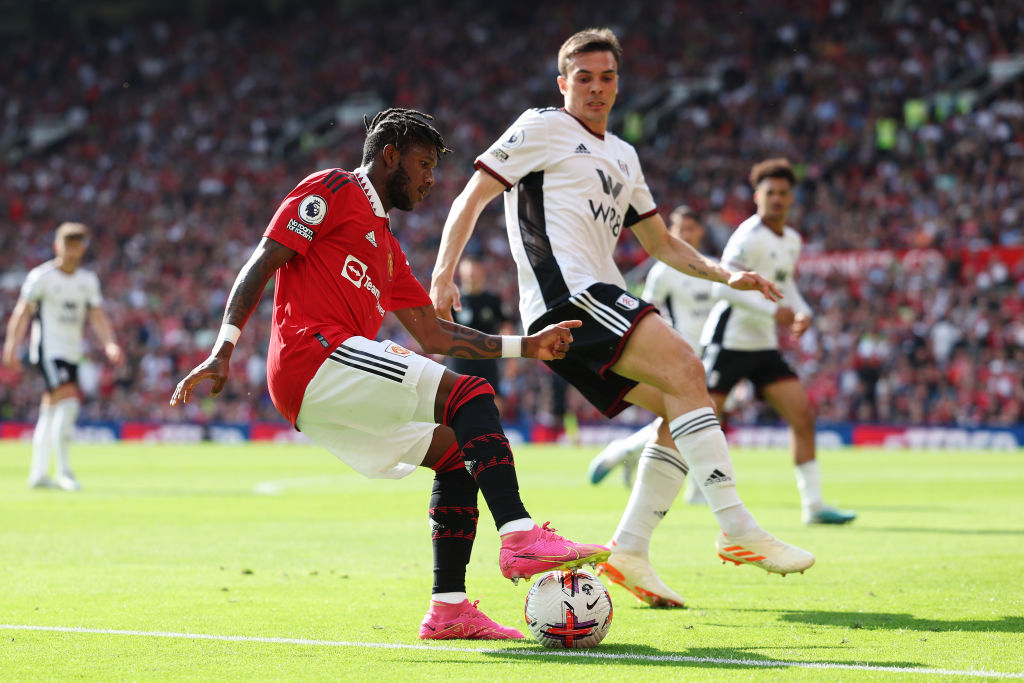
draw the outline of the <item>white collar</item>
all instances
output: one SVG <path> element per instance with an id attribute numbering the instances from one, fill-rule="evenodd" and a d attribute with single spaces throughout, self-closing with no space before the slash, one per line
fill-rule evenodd
<path id="1" fill-rule="evenodd" d="M 355 169 L 353 173 L 369 201 L 376 216 L 384 218 L 389 217 L 383 209 L 378 195 L 372 183 L 369 179 L 366 173 L 366 167 L 361 166 Z"/>

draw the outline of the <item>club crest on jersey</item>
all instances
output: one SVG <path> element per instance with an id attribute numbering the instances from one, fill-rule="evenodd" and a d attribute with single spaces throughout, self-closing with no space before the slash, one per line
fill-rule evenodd
<path id="1" fill-rule="evenodd" d="M 629 169 L 626 163 L 621 160 L 617 160 L 619 167 L 624 174 L 629 178 Z"/>
<path id="2" fill-rule="evenodd" d="M 517 128 L 510 133 L 507 137 L 502 140 L 501 146 L 507 149 L 513 149 L 522 145 L 525 139 L 525 133 L 521 128 Z"/>
<path id="3" fill-rule="evenodd" d="M 634 310 L 638 308 L 639 304 L 639 300 L 627 293 L 622 293 L 615 302 L 617 306 L 625 310 Z"/>
<path id="4" fill-rule="evenodd" d="M 388 279 L 389 281 L 393 279 L 393 272 L 394 268 L 393 261 L 394 263 L 393 254 L 389 252 L 387 256 L 387 267 Z"/>
<path id="5" fill-rule="evenodd" d="M 366 233 L 365 237 L 374 247 L 378 247 L 373 230 Z"/>
<path id="6" fill-rule="evenodd" d="M 386 352 L 397 356 L 404 357 L 411 355 L 412 353 L 411 351 L 395 343 L 391 343 L 385 350 Z"/>
<path id="7" fill-rule="evenodd" d="M 318 225 L 323 221 L 327 213 L 327 202 L 320 195 L 311 194 L 303 198 L 299 205 L 298 213 L 300 220 L 310 225 Z"/>

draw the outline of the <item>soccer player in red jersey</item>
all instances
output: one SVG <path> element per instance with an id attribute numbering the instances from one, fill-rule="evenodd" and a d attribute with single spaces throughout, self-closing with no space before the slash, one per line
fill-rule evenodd
<path id="1" fill-rule="evenodd" d="M 210 356 L 180 381 L 169 403 L 188 403 L 198 382 L 213 380 L 212 394 L 217 396 L 226 384 L 233 347 L 271 276 L 276 273 L 272 326 L 267 362 L 269 391 L 277 409 L 298 429 L 366 477 L 400 478 L 422 465 L 436 470 L 430 506 L 435 567 L 431 606 L 420 627 L 420 638 L 522 639 L 520 631 L 495 623 L 466 599 L 465 576 L 478 519 L 477 492 L 482 492 L 502 540 L 499 563 L 503 575 L 515 581 L 549 569 L 576 567 L 608 559 L 609 550 L 604 546 L 574 543 L 533 522 L 520 499 L 512 452 L 502 429 L 490 384 L 478 377 L 460 375 L 389 340 L 375 341 L 386 311 L 392 311 L 426 352 L 467 358 L 532 357 L 544 360 L 563 358 L 579 321 L 557 322 L 530 336 L 494 336 L 438 318 L 427 292 L 415 278 L 387 218 L 392 207 L 409 212 L 431 192 L 437 160 L 449 150 L 428 116 L 410 109 L 387 109 L 368 122 L 361 166 L 353 171 L 330 169 L 308 175 L 282 202 L 249 260 L 240 271 L 227 300 L 221 331 Z"/>

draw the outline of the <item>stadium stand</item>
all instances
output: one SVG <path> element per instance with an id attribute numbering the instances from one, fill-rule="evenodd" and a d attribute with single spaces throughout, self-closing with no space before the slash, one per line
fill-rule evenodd
<path id="1" fill-rule="evenodd" d="M 428 207 L 393 219 L 416 273 L 427 283 L 447 206 L 472 170 L 471 162 L 525 105 L 559 105 L 553 58 L 562 37 L 585 25 L 607 22 L 622 38 L 625 56 L 616 130 L 637 146 L 655 197 L 665 210 L 684 202 L 703 211 L 717 247 L 752 209 L 745 173 L 754 159 L 785 155 L 797 164 L 800 180 L 793 223 L 805 237 L 800 286 L 818 315 L 816 328 L 791 353 L 822 419 L 915 424 L 1020 425 L 1024 411 L 1024 1 L 935 0 L 929 3 L 765 0 L 741 4 L 688 0 L 648 3 L 480 3 L 460 1 L 419 3 L 321 2 L 296 10 L 283 3 L 76 3 L 10 3 L 0 6 L 6 35 L 0 51 L 0 309 L 7 320 L 26 270 L 49 257 L 53 228 L 62 220 L 82 220 L 95 228 L 87 265 L 101 274 L 108 310 L 128 359 L 120 370 L 98 363 L 83 366 L 84 420 L 183 419 L 166 404 L 176 382 L 210 347 L 233 276 L 294 179 L 319 168 L 358 164 L 363 116 L 385 106 L 411 106 L 433 113 L 456 153 L 442 165 Z M 267 296 L 240 341 L 225 395 L 189 406 L 189 421 L 280 420 L 265 390 L 263 359 L 269 319 Z M 547 382 L 540 363 L 505 363 L 506 418 L 534 421 L 544 412 Z M 476 231 L 498 290 L 512 303 L 518 295 L 497 201 Z M 0 420 L 34 420 L 40 388 L 34 375 L 17 380 L 0 368 Z M 636 241 L 626 235 L 618 255 L 625 270 L 646 258 Z M 739 406 L 738 421 L 770 420 L 754 405 Z M 384 333 L 415 346 L 392 319 Z M 569 399 L 581 418 L 596 417 L 580 400 Z"/>

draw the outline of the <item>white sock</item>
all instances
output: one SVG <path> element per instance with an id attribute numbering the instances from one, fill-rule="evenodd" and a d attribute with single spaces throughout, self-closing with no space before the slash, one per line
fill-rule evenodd
<path id="1" fill-rule="evenodd" d="M 610 467 L 623 462 L 630 457 L 641 453 L 648 442 L 656 432 L 652 423 L 624 438 L 611 441 L 595 458 Z"/>
<path id="2" fill-rule="evenodd" d="M 688 412 L 670 421 L 669 426 L 673 438 L 680 453 L 690 465 L 692 476 L 703 492 L 721 528 L 727 535 L 740 536 L 757 529 L 758 525 L 743 504 L 736 491 L 733 467 L 729 455 L 726 440 L 712 408 L 707 407 Z"/>
<path id="3" fill-rule="evenodd" d="M 60 476 L 73 476 L 70 464 L 70 445 L 76 420 L 80 409 L 80 401 L 76 398 L 70 398 L 59 401 L 54 408 L 54 415 L 51 427 L 51 437 L 56 446 L 58 455 L 59 471 Z"/>
<path id="4" fill-rule="evenodd" d="M 433 601 L 451 604 L 458 604 L 468 599 L 466 592 L 446 592 L 444 593 L 440 593 L 432 594 L 431 599 Z"/>
<path id="5" fill-rule="evenodd" d="M 824 506 L 819 466 L 817 460 L 812 460 L 795 466 L 794 469 L 803 512 L 808 513 L 816 512 Z"/>
<path id="6" fill-rule="evenodd" d="M 54 406 L 41 406 L 33 437 L 33 451 L 30 469 L 29 482 L 34 484 L 46 476 L 49 470 L 52 445 L 51 439 L 54 410 Z"/>
<path id="7" fill-rule="evenodd" d="M 535 524 L 532 518 L 527 517 L 511 521 L 504 524 L 498 529 L 499 536 L 514 532 L 528 531 L 534 528 Z"/>
<path id="8" fill-rule="evenodd" d="M 612 538 L 616 550 L 648 556 L 651 537 L 654 529 L 665 516 L 682 487 L 689 468 L 676 451 L 656 444 L 648 443 L 643 449 L 640 457 L 636 480 L 622 518 Z"/>

